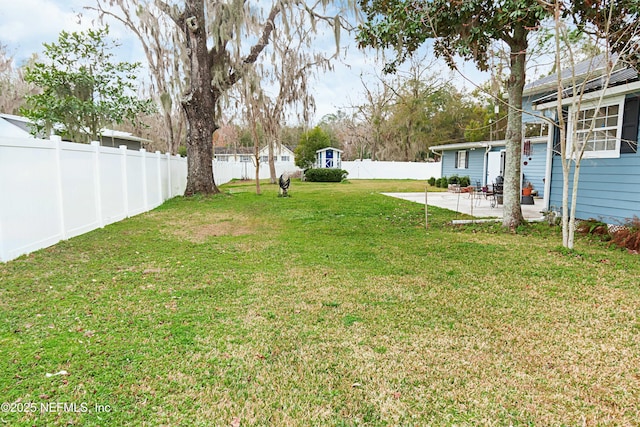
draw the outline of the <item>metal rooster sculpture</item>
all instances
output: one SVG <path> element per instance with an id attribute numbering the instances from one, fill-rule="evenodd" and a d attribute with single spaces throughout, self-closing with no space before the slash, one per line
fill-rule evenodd
<path id="1" fill-rule="evenodd" d="M 290 178 L 287 174 L 282 174 L 279 179 L 280 192 L 279 196 L 282 197 L 289 197 L 288 193 L 288 189 L 290 185 Z"/>

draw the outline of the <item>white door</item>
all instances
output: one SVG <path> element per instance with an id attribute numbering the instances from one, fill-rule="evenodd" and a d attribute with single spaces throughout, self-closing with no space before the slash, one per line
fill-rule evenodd
<path id="1" fill-rule="evenodd" d="M 495 181 L 497 176 L 503 175 L 503 158 L 505 151 L 504 150 L 497 152 L 492 152 L 494 151 L 488 153 L 487 168 L 487 184 L 493 184 Z"/>

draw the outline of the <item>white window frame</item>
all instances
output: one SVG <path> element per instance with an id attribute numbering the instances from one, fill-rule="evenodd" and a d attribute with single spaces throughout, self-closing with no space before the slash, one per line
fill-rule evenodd
<path id="1" fill-rule="evenodd" d="M 467 163 L 466 156 L 467 158 L 467 150 L 459 150 L 457 153 L 457 162 L 456 169 L 467 169 L 466 165 Z"/>
<path id="2" fill-rule="evenodd" d="M 614 98 L 603 100 L 601 103 L 596 101 L 583 103 L 580 107 L 580 111 L 591 110 L 595 110 L 599 106 L 601 111 L 611 106 L 618 106 L 617 122 L 615 126 L 604 126 L 600 128 L 593 127 L 590 140 L 593 137 L 595 132 L 608 131 L 615 131 L 615 146 L 611 149 L 591 150 L 584 150 L 582 158 L 620 158 L 620 147 L 624 114 L 625 96 L 619 96 Z M 567 139 L 567 157 L 576 156 L 572 149 L 574 134 L 577 135 L 574 131 L 579 111 L 576 115 L 576 108 L 574 107 L 569 109 L 569 131 Z M 590 127 L 592 118 L 585 122 Z M 576 132 L 584 133 L 588 133 L 588 129 Z"/>

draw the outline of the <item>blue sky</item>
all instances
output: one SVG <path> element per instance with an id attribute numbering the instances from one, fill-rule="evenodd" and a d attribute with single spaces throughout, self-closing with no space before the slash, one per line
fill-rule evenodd
<path id="1" fill-rule="evenodd" d="M 0 43 L 6 45 L 9 53 L 20 63 L 24 61 L 34 53 L 42 53 L 42 43 L 55 41 L 61 30 L 76 31 L 97 25 L 91 12 L 84 9 L 84 6 L 95 4 L 90 0 L 19 0 L 10 2 L 5 0 L 0 13 Z M 376 74 L 380 74 L 382 63 L 376 60 L 376 56 L 372 51 L 364 52 L 358 49 L 353 41 L 353 36 L 345 33 L 342 37 L 343 53 L 340 60 L 335 63 L 334 70 L 319 76 L 312 84 L 317 107 L 316 121 L 325 115 L 355 104 L 362 102 L 360 75 L 373 82 Z M 145 61 L 137 41 L 119 25 L 110 23 L 110 35 L 124 45 L 116 52 L 121 61 Z M 488 75 L 478 72 L 472 64 L 461 64 L 464 71 L 472 80 L 478 83 L 488 79 Z M 452 78 L 456 81 L 458 86 L 472 89 L 472 85 L 455 74 Z M 442 64 L 436 72 L 448 76 L 449 70 Z M 336 48 L 332 41 L 328 41 L 332 46 L 327 49 Z M 82 18 L 78 18 L 78 14 L 82 14 Z"/>

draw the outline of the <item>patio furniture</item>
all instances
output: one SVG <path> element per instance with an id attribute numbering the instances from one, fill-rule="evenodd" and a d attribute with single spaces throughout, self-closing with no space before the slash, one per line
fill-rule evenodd
<path id="1" fill-rule="evenodd" d="M 504 180 L 502 176 L 498 176 L 495 181 L 490 187 L 488 186 L 486 194 L 487 197 L 490 201 L 490 206 L 493 208 L 497 206 L 502 204 L 503 192 L 503 186 Z"/>

